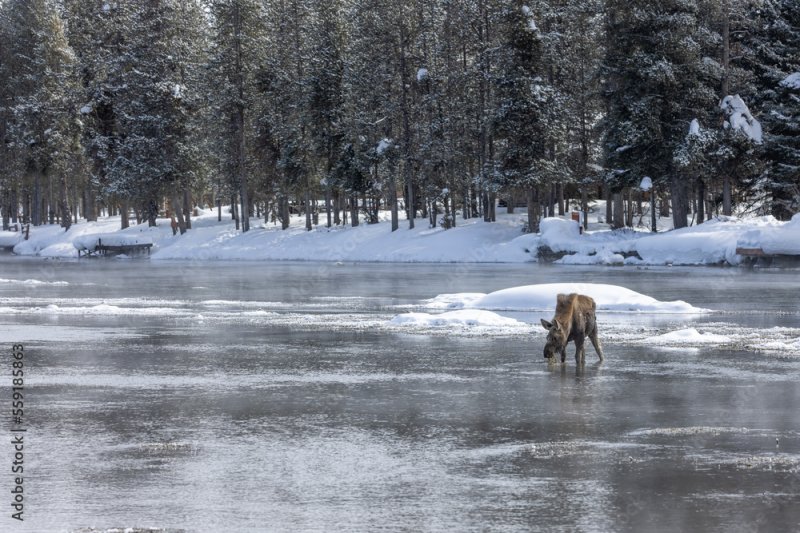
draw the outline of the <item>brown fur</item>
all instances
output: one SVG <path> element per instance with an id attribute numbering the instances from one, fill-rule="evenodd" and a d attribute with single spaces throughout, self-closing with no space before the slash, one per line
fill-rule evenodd
<path id="1" fill-rule="evenodd" d="M 597 334 L 596 312 L 596 304 L 591 297 L 574 293 L 567 295 L 558 293 L 555 315 L 551 322 L 541 319 L 542 326 L 549 331 L 544 351 L 544 357 L 549 359 L 554 357 L 557 353 L 561 353 L 561 362 L 564 363 L 566 358 L 566 347 L 569 342 L 574 341 L 576 348 L 576 364 L 582 364 L 585 360 L 585 352 L 584 341 L 587 336 L 590 340 L 599 358 L 603 362 L 603 354 Z"/>

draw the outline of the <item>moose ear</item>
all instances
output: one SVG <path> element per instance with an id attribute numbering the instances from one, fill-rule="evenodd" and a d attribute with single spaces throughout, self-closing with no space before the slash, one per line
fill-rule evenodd
<path id="1" fill-rule="evenodd" d="M 551 329 L 552 325 L 551 323 L 543 319 L 541 319 L 541 323 L 544 328 L 544 329 L 549 330 Z"/>
<path id="2" fill-rule="evenodd" d="M 562 329 L 561 326 L 560 322 L 556 319 L 554 319 L 554 327 L 557 331 Z"/>

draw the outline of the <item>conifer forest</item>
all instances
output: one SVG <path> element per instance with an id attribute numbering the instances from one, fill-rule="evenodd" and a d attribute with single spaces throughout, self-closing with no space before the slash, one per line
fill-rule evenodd
<path id="1" fill-rule="evenodd" d="M 290 215 L 304 215 L 306 228 L 377 222 L 379 211 L 391 212 L 391 230 L 422 223 L 449 228 L 470 217 L 494 221 L 496 205 L 527 208 L 527 231 L 536 232 L 543 217 L 586 208 L 591 200 L 606 199 L 606 220 L 617 228 L 631 226 L 636 203 L 648 198 L 679 228 L 718 215 L 745 213 L 788 219 L 800 209 L 800 3 L 792 0 L 7 0 L 0 2 L 0 205 L 4 230 L 14 223 L 64 226 L 106 215 L 120 215 L 122 228 L 171 214 L 183 233 L 191 228 L 194 207 L 215 208 L 245 233 L 253 216 L 288 227 Z M 646 197 L 641 184 L 646 177 L 653 184 Z"/>

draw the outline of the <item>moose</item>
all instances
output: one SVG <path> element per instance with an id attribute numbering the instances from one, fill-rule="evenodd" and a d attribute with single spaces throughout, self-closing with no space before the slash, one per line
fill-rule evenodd
<path id="1" fill-rule="evenodd" d="M 571 341 L 575 341 L 576 351 L 575 358 L 577 364 L 583 364 L 585 360 L 585 349 L 584 344 L 585 338 L 589 337 L 601 363 L 603 359 L 603 353 L 598 337 L 596 318 L 596 305 L 594 300 L 589 296 L 574 293 L 567 295 L 558 293 L 555 315 L 551 322 L 542 319 L 541 323 L 548 332 L 547 341 L 544 348 L 544 357 L 551 360 L 557 353 L 561 353 L 561 363 L 565 362 L 567 344 Z"/>

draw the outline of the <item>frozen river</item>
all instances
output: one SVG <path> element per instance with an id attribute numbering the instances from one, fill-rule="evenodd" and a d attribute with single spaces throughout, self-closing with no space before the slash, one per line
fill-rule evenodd
<path id="1" fill-rule="evenodd" d="M 2 531 L 106 531 L 112 528 L 156 528 L 160 531 L 717 531 L 791 531 L 800 528 L 800 280 L 799 272 L 706 268 L 564 268 L 529 265 L 419 265 L 211 264 L 104 260 L 58 263 L 1 256 L 0 265 L 0 335 L 6 354 L 14 343 L 25 343 L 26 378 L 25 523 L 10 520 L 11 450 L 2 446 Z M 546 332 L 537 323 L 546 313 L 500 313 L 528 323 L 529 327 L 440 328 L 391 325 L 392 317 L 408 311 L 426 311 L 426 300 L 442 293 L 485 292 L 526 284 L 577 281 L 620 285 L 662 300 L 682 300 L 714 312 L 698 315 L 598 314 L 607 361 L 599 366 L 590 347 L 584 371 L 576 371 L 571 347 L 566 366 L 546 364 L 541 355 Z M 692 327 L 700 335 L 680 337 Z M 10 386 L 10 368 L 1 372 Z"/>

